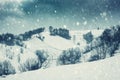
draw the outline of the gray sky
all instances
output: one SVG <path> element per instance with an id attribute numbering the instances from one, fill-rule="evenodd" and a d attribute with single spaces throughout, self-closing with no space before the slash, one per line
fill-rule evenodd
<path id="1" fill-rule="evenodd" d="M 56 27 L 66 27 L 73 30 L 88 29 L 93 29 L 98 27 L 103 28 L 109 27 L 113 25 L 117 25 L 120 24 L 120 0 L 0 0 L 0 32 L 2 33 L 4 32 L 19 33 L 34 29 L 40 27 L 47 27 L 51 26 Z"/>

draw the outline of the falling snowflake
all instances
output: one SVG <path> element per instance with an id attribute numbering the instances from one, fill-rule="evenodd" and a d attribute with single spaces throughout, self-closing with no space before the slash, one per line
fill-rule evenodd
<path id="1" fill-rule="evenodd" d="M 37 18 L 37 22 L 40 22 L 39 18 L 38 20 Z"/>
<path id="2" fill-rule="evenodd" d="M 105 12 L 101 13 L 100 12 L 100 16 L 103 18 L 107 16 L 107 13 Z"/>
<path id="3" fill-rule="evenodd" d="M 85 21 L 84 20 L 83 25 L 87 25 L 87 21 Z"/>
<path id="4" fill-rule="evenodd" d="M 79 26 L 81 24 L 78 22 L 76 22 L 76 25 Z"/>
<path id="5" fill-rule="evenodd" d="M 108 21 L 108 19 L 109 18 L 105 17 L 105 21 Z"/>
<path id="6" fill-rule="evenodd" d="M 54 13 L 57 13 L 56 9 L 55 11 L 54 9 Z"/>
<path id="7" fill-rule="evenodd" d="M 66 29 L 68 27 L 65 25 L 62 26 Z"/>

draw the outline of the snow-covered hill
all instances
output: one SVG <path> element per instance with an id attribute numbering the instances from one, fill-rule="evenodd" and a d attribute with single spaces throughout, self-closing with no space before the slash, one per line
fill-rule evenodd
<path id="1" fill-rule="evenodd" d="M 105 59 L 105 60 L 98 61 L 92 62 L 82 63 L 80 64 L 70 65 L 55 67 L 46 69 L 42 69 L 34 71 L 27 72 L 13 75 L 10 75 L 5 78 L 0 78 L 0 80 L 119 80 L 120 78 L 120 64 L 119 59 L 120 61 L 120 55 L 113 57 Z"/>
<path id="2" fill-rule="evenodd" d="M 45 37 L 44 41 L 42 41 L 38 38 L 36 36 L 38 35 L 32 35 L 34 36 L 30 39 L 26 41 L 23 41 L 24 45 L 24 47 L 16 46 L 18 45 L 13 46 L 9 46 L 2 44 L 0 44 L 0 54 L 2 58 L 0 58 L 0 60 L 2 60 L 8 58 L 10 56 L 14 58 L 10 61 L 12 62 L 14 66 L 17 70 L 15 71 L 19 71 L 18 70 L 17 66 L 18 68 L 18 57 L 21 57 L 22 60 L 26 60 L 27 58 L 25 57 L 31 57 L 28 55 L 30 55 L 34 54 L 36 50 L 43 50 L 47 51 L 49 55 L 50 55 L 52 59 L 57 59 L 57 58 L 61 53 L 63 50 L 67 50 L 68 49 L 76 46 L 76 43 L 80 43 L 80 48 L 82 49 L 83 47 L 83 50 L 86 45 L 86 41 L 83 39 L 83 35 L 87 33 L 88 32 L 90 32 L 90 30 L 85 30 L 83 31 L 70 31 L 71 39 L 71 40 L 66 39 L 59 36 L 51 36 L 50 37 L 49 32 L 44 32 L 39 35 L 41 35 Z M 91 30 L 92 33 L 94 37 L 95 38 L 101 35 L 103 30 Z M 52 65 L 56 66 L 56 61 L 52 62 L 51 67 Z M 75 44 L 73 40 L 74 35 L 76 37 L 75 40 Z M 22 51 L 22 55 L 21 53 Z"/>
<path id="3" fill-rule="evenodd" d="M 24 45 L 23 47 L 17 46 L 18 45 L 13 46 L 9 46 L 2 44 L 0 44 L 0 61 L 2 61 L 6 59 L 9 59 L 11 62 L 16 71 L 16 74 L 14 75 L 10 75 L 5 78 L 5 80 L 21 80 L 25 79 L 34 80 L 32 79 L 39 80 L 77 80 L 89 80 L 87 79 L 94 80 L 106 80 L 107 75 L 108 76 L 115 72 L 112 70 L 109 74 L 110 69 L 114 69 L 114 68 L 118 69 L 119 64 L 117 64 L 120 57 L 120 56 L 108 59 L 104 61 L 102 60 L 97 62 L 87 63 L 83 63 L 74 65 L 62 66 L 57 67 L 57 59 L 63 50 L 66 50 L 70 48 L 79 47 L 81 50 L 85 48 L 87 44 L 85 38 L 84 40 L 83 35 L 89 32 L 91 32 L 92 33 L 94 38 L 96 38 L 102 34 L 103 30 L 85 30 L 83 31 L 70 31 L 71 39 L 71 40 L 66 39 L 59 36 L 53 36 L 49 35 L 49 32 L 44 32 L 40 34 L 38 35 L 33 35 L 32 38 L 26 41 L 23 41 Z M 42 50 L 47 51 L 47 53 L 49 56 L 49 62 L 46 62 L 44 65 L 47 63 L 47 67 L 49 67 L 50 68 L 44 69 L 43 68 L 46 68 L 46 66 L 42 66 L 44 67 L 39 70 L 26 72 L 24 73 L 20 73 L 19 68 L 19 67 L 21 63 L 25 63 L 29 58 L 33 58 L 37 59 L 35 52 L 38 50 Z M 86 60 L 90 58 L 91 56 L 91 54 L 83 54 L 81 60 L 84 56 L 84 60 L 86 57 Z M 38 38 L 39 35 L 43 36 L 45 37 L 43 41 Z M 112 68 L 111 65 L 115 65 L 116 66 Z M 4 78 L 0 78 L 0 80 L 4 80 Z M 80 43 L 80 45 L 77 45 L 77 43 Z M 104 77 L 103 74 L 104 74 L 106 75 Z M 92 75 L 96 74 L 95 75 L 95 76 Z M 104 73 L 108 73 L 106 74 Z M 109 78 L 108 80 L 110 80 Z M 29 76 L 31 77 L 28 77 Z M 86 76 L 88 77 L 85 77 Z M 94 77 L 91 77 L 92 76 Z M 114 79 L 114 76 L 113 77 Z M 100 79 L 97 79 L 98 78 Z"/>

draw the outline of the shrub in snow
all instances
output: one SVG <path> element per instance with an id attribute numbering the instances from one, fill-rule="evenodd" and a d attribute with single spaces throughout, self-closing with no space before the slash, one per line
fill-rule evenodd
<path id="1" fill-rule="evenodd" d="M 44 42 L 45 36 L 40 35 L 39 37 L 38 35 L 38 40 L 39 38 L 42 42 L 43 40 Z"/>
<path id="2" fill-rule="evenodd" d="M 37 49 L 36 54 L 40 62 L 43 63 L 47 60 L 48 56 L 47 52 L 46 52 L 43 50 L 38 50 Z"/>
<path id="3" fill-rule="evenodd" d="M 118 48 L 120 41 L 120 26 L 119 25 L 114 27 L 113 27 L 110 29 L 105 29 L 105 30 L 101 36 L 100 37 L 102 44 L 102 45 L 106 45 L 107 47 L 108 50 L 109 48 L 109 52 L 106 52 L 111 56 L 113 56 L 115 52 Z"/>
<path id="4" fill-rule="evenodd" d="M 14 45 L 14 41 L 15 37 L 14 35 L 10 33 L 8 33 L 0 35 L 0 43 L 7 44 L 5 45 L 13 46 Z"/>
<path id="5" fill-rule="evenodd" d="M 25 62 L 20 64 L 19 69 L 21 72 L 29 71 L 39 69 L 41 66 L 41 62 L 38 62 L 40 61 L 36 58 L 28 58 Z"/>
<path id="6" fill-rule="evenodd" d="M 1 62 L 0 63 L 0 76 L 4 75 L 15 74 L 15 68 L 14 68 L 9 60 L 5 60 Z"/>
<path id="7" fill-rule="evenodd" d="M 94 55 L 90 57 L 89 62 L 99 60 L 99 55 Z"/>
<path id="8" fill-rule="evenodd" d="M 93 52 L 92 55 L 95 53 L 96 53 L 96 54 L 99 58 L 100 59 L 105 59 L 108 52 L 108 46 L 104 44 L 101 44 L 103 43 L 99 40 L 101 39 L 96 39 L 95 43 L 94 41 L 93 43 L 90 51 L 92 51 Z M 96 52 L 94 52 L 94 51 L 95 51 Z"/>
<path id="9" fill-rule="evenodd" d="M 87 42 L 88 43 L 92 42 L 93 38 L 93 36 L 91 32 L 87 32 L 89 33 L 83 35 L 83 37 Z"/>
<path id="10" fill-rule="evenodd" d="M 37 50 L 34 55 L 34 53 L 28 54 L 22 54 L 22 56 L 20 58 L 20 63 L 19 70 L 22 72 L 34 70 L 41 68 L 43 63 L 46 61 L 48 56 L 46 52 L 44 51 L 38 50 Z"/>
<path id="11" fill-rule="evenodd" d="M 91 60 L 90 61 L 96 60 L 96 56 L 98 59 L 106 59 L 104 58 L 114 56 L 115 52 L 118 48 L 120 43 L 120 26 L 116 26 L 114 27 L 113 27 L 109 29 L 105 29 L 100 37 L 96 38 L 95 41 L 92 42 L 91 50 L 88 48 L 87 47 L 87 51 L 89 51 L 94 50 L 92 49 L 96 50 L 96 55 L 91 57 Z"/>
<path id="12" fill-rule="evenodd" d="M 0 61 L 0 76 L 2 76 L 3 75 L 2 70 L 2 63 Z"/>
<path id="13" fill-rule="evenodd" d="M 58 60 L 58 64 L 62 65 L 73 64 L 80 62 L 81 53 L 79 48 L 70 48 L 72 49 L 64 50 L 60 56 L 59 56 Z"/>

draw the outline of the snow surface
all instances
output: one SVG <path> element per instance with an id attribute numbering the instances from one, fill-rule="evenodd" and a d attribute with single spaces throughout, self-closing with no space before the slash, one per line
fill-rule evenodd
<path id="1" fill-rule="evenodd" d="M 0 45 L 0 61 L 4 61 L 6 58 L 9 59 L 8 57 L 13 57 L 10 60 L 13 66 L 14 66 L 17 73 L 18 74 L 12 75 L 10 75 L 6 77 L 5 80 L 24 80 L 22 79 L 29 80 L 88 80 L 87 77 L 83 77 L 86 76 L 94 76 L 91 74 L 96 74 L 98 69 L 102 67 L 108 67 L 106 66 L 107 65 L 103 66 L 103 63 L 108 63 L 106 62 L 101 61 L 97 63 L 87 63 L 83 64 L 83 63 L 75 65 L 71 65 L 65 66 L 57 67 L 57 63 L 56 60 L 63 50 L 64 50 L 75 47 L 80 47 L 81 50 L 85 48 L 87 44 L 85 40 L 83 39 L 83 35 L 91 31 L 95 38 L 101 35 L 103 31 L 104 30 L 84 30 L 82 31 L 70 31 L 71 36 L 71 40 L 68 40 L 58 36 L 50 36 L 48 32 L 43 32 L 43 33 L 39 35 L 41 35 L 45 37 L 44 41 L 42 41 L 34 35 L 30 40 L 26 41 L 24 41 L 25 47 L 15 46 L 8 46 L 1 44 Z M 18 66 L 19 68 L 19 60 L 20 58 L 20 63 L 24 63 L 27 59 L 32 58 L 36 58 L 35 51 L 38 50 L 45 50 L 50 55 L 49 60 L 48 62 L 44 63 L 43 66 L 47 64 L 46 63 L 49 63 L 48 67 L 51 67 L 47 69 L 44 69 L 44 66 L 42 69 L 34 71 L 30 71 L 23 73 L 19 74 L 20 72 Z M 91 54 L 85 54 L 81 59 L 83 58 L 83 62 L 85 58 L 86 60 L 90 58 Z M 74 34 L 76 37 L 75 42 L 74 44 L 73 38 Z M 80 43 L 80 46 L 76 46 L 77 43 Z M 99 74 L 102 75 L 102 73 L 98 71 Z M 97 79 L 89 79 L 92 80 L 99 80 Z M 108 62 L 112 64 L 111 61 L 108 61 Z M 0 80 L 4 79 L 4 78 L 0 78 Z M 99 76 L 96 77 L 99 78 Z M 22 49 L 22 54 L 21 52 Z M 102 66 L 97 66 L 100 65 Z M 103 68 L 102 70 L 104 70 Z M 107 72 L 106 70 L 105 72 Z M 9 56 L 6 56 L 7 55 Z"/>
<path id="2" fill-rule="evenodd" d="M 73 65 L 69 65 L 56 67 L 46 69 L 42 69 L 34 71 L 27 72 L 13 75 L 10 75 L 5 78 L 0 78 L 0 80 L 119 80 L 120 78 L 120 64 L 119 59 L 120 61 L 120 55 L 110 58 L 108 58 L 103 60 L 91 62 L 77 64 Z"/>

